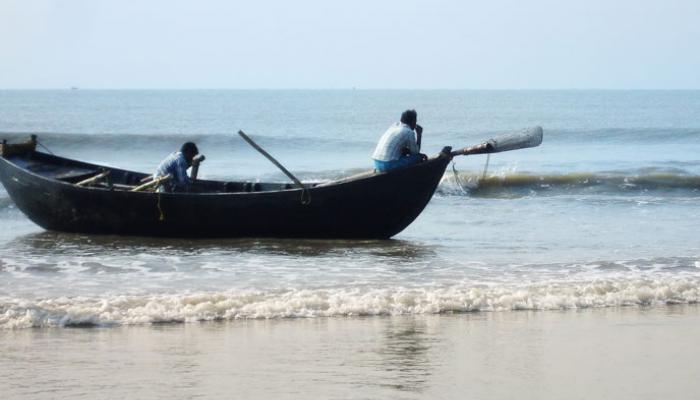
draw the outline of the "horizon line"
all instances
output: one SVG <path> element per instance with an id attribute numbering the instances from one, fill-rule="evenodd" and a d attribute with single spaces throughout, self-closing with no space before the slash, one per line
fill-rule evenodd
<path id="1" fill-rule="evenodd" d="M 633 91 L 699 91 L 700 88 L 374 88 L 370 87 L 364 88 L 353 87 L 341 88 L 216 88 L 196 87 L 186 88 L 164 87 L 157 88 L 139 87 L 127 87 L 123 88 L 107 87 L 90 87 L 68 86 L 66 87 L 48 87 L 34 88 L 18 87 L 14 88 L 10 87 L 0 87 L 0 91 L 524 91 Z"/>

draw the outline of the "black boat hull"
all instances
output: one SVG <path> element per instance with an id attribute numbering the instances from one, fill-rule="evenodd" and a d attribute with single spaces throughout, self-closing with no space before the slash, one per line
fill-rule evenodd
<path id="1" fill-rule="evenodd" d="M 95 187 L 83 187 L 32 171 L 26 166 L 31 162 L 35 165 L 45 163 L 48 167 L 51 163 L 68 168 L 78 166 L 97 170 L 102 167 L 36 152 L 0 158 L 0 180 L 17 207 L 34 222 L 45 229 L 68 232 L 169 237 L 252 237 L 385 239 L 396 235 L 414 221 L 429 202 L 449 162 L 449 158 L 439 157 L 413 166 L 384 173 L 378 173 L 310 187 L 304 191 L 298 188 L 268 191 L 203 193 L 146 193 Z M 146 175 L 135 172 L 116 170 L 115 174 L 131 174 L 135 179 Z"/>

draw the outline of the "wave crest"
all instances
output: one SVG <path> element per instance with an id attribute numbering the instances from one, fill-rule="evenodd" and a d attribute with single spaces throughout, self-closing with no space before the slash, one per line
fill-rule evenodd
<path id="1" fill-rule="evenodd" d="M 696 192 L 700 190 L 700 175 L 691 174 L 681 170 L 671 170 L 665 171 L 650 169 L 645 169 L 640 171 L 620 172 L 583 172 L 559 174 L 515 173 L 506 173 L 484 177 L 480 174 L 472 172 L 459 172 L 455 174 L 449 171 L 445 174 L 437 191 L 442 194 L 454 194 L 467 193 L 474 196 L 505 196 L 515 194 L 552 193 L 559 194 L 563 193 L 572 194 L 577 193 L 606 194 L 629 194 L 661 190 L 675 190 Z"/>
<path id="2" fill-rule="evenodd" d="M 97 297 L 65 297 L 30 300 L 26 299 L 0 298 L 0 327 L 8 329 L 40 327 L 94 326 L 171 323 L 186 323 L 223 320 L 398 315 L 456 313 L 483 311 L 546 310 L 562 310 L 601 307 L 644 306 L 670 304 L 696 304 L 700 298 L 700 279 L 639 279 L 634 280 L 606 280 L 565 283 L 546 283 L 523 286 L 507 286 L 464 284 L 432 288 L 391 288 L 373 289 L 361 288 L 270 291 L 239 291 L 212 293 L 128 296 L 124 295 Z"/>

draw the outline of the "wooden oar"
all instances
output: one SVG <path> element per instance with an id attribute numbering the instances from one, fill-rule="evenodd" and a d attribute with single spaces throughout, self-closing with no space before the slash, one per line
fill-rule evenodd
<path id="1" fill-rule="evenodd" d="M 538 126 L 533 128 L 527 129 L 521 132 L 504 135 L 489 140 L 481 144 L 450 152 L 451 156 L 466 155 L 494 153 L 519 149 L 529 148 L 538 146 L 542 143 L 543 137 L 543 129 Z"/>
<path id="2" fill-rule="evenodd" d="M 91 184 L 100 180 L 106 177 L 111 174 L 109 173 L 112 171 L 106 170 L 90 178 L 81 181 L 77 183 L 76 182 L 76 186 L 85 186 Z"/>
<path id="3" fill-rule="evenodd" d="M 288 177 L 300 188 L 303 189 L 305 188 L 302 182 L 298 179 L 290 172 L 283 166 L 273 157 L 258 145 L 249 137 L 242 131 L 239 131 L 238 134 L 249 144 L 258 151 L 276 166 Z"/>
<path id="4" fill-rule="evenodd" d="M 151 181 L 136 187 L 131 190 L 133 192 L 137 192 L 154 187 L 156 187 L 162 183 L 166 182 L 172 178 L 173 177 L 169 174 L 155 179 Z"/>

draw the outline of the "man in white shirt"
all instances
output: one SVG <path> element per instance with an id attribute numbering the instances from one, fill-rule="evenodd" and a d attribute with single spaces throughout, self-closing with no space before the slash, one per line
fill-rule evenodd
<path id="1" fill-rule="evenodd" d="M 423 128 L 417 124 L 417 114 L 415 110 L 407 110 L 402 113 L 400 122 L 393 124 L 382 136 L 372 156 L 377 171 L 382 172 L 397 168 L 415 164 L 427 159 L 425 155 L 420 153 L 421 140 Z"/>

